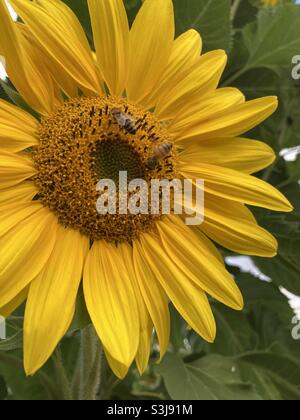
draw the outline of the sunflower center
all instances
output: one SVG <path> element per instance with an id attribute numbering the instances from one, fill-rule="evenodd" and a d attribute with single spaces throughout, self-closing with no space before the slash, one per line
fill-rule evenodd
<path id="1" fill-rule="evenodd" d="M 176 152 L 173 148 L 160 159 L 155 158 L 155 150 L 168 150 L 171 140 L 167 132 L 153 115 L 121 98 L 103 97 L 73 99 L 65 103 L 41 122 L 39 132 L 39 145 L 34 151 L 34 161 L 38 172 L 35 181 L 40 193 L 39 196 L 43 203 L 56 214 L 60 223 L 65 226 L 78 230 L 92 240 L 104 239 L 110 242 L 129 242 L 138 237 L 140 233 L 151 230 L 157 220 L 161 218 L 161 214 L 152 215 L 150 207 L 148 214 L 99 214 L 95 205 L 101 193 L 97 190 L 97 183 L 103 179 L 110 179 L 119 187 L 119 173 L 126 171 L 128 184 L 133 179 L 142 179 L 146 181 L 151 191 L 151 179 L 174 179 L 176 175 Z"/>
<path id="2" fill-rule="evenodd" d="M 145 168 L 139 154 L 134 147 L 121 139 L 117 137 L 113 137 L 106 140 L 96 142 L 95 148 L 93 168 L 98 179 L 112 179 L 118 186 L 119 180 L 119 171 L 127 171 L 128 182 L 134 179 L 145 179 Z"/>

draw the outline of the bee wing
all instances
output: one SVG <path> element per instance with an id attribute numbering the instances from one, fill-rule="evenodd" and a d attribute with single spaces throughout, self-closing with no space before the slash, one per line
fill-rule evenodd
<path id="1" fill-rule="evenodd" d="M 122 113 L 121 114 L 119 118 L 119 122 L 120 126 L 124 127 L 125 126 L 127 122 L 127 118 L 126 114 Z"/>

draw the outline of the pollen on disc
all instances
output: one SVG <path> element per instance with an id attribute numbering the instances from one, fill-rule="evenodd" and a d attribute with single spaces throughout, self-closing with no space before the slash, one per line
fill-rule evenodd
<path id="1" fill-rule="evenodd" d="M 64 226 L 78 230 L 92 240 L 106 240 L 110 242 L 129 242 L 138 237 L 140 233 L 152 230 L 156 221 L 161 218 L 161 214 L 153 215 L 149 206 L 149 214 L 98 214 L 96 204 L 100 193 L 95 189 L 100 179 L 112 179 L 118 187 L 118 171 L 127 171 L 129 181 L 138 178 L 147 181 L 150 192 L 152 179 L 172 179 L 177 177 L 177 164 L 175 149 L 152 170 L 146 164 L 153 154 L 154 148 L 172 141 L 167 131 L 151 112 L 146 111 L 122 98 L 101 96 L 103 97 L 77 98 L 66 102 L 55 110 L 53 114 L 43 119 L 39 128 L 39 144 L 34 150 L 34 160 L 37 171 L 35 182 L 39 190 L 39 199 L 57 215 L 59 222 Z M 115 118 L 113 110 L 119 109 L 124 120 Z"/>

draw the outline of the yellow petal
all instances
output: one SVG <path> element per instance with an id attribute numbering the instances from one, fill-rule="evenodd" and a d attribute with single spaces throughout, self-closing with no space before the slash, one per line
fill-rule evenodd
<path id="1" fill-rule="evenodd" d="M 111 94 L 116 95 L 121 95 L 125 88 L 127 78 L 129 45 L 129 26 L 126 11 L 124 5 L 123 0 L 89 0 L 88 2 L 93 31 L 95 45 L 97 56 L 97 62 L 102 74 Z"/>
<path id="2" fill-rule="evenodd" d="M 103 241 L 97 241 L 93 245 L 86 262 L 83 281 L 85 298 L 88 310 L 96 330 L 104 346 L 109 352 L 112 358 L 126 366 L 130 366 L 136 354 L 139 342 L 139 333 L 140 329 L 139 320 L 139 316 L 135 294 L 131 282 L 127 266 L 129 262 L 125 261 L 120 251 L 116 246 Z"/>
<path id="3" fill-rule="evenodd" d="M 14 298 L 9 302 L 9 303 L 2 307 L 0 307 L 0 316 L 2 316 L 6 318 L 12 314 L 26 299 L 28 294 L 28 287 L 26 287 Z"/>
<path id="4" fill-rule="evenodd" d="M 196 162 L 210 164 L 240 171 L 250 174 L 257 172 L 272 164 L 276 157 L 274 151 L 266 144 L 262 142 L 243 138 L 221 138 L 217 139 L 211 139 L 207 141 L 203 141 L 186 148 L 180 155 L 180 161 L 186 165 L 192 165 Z"/>
<path id="5" fill-rule="evenodd" d="M 225 266 L 225 263 L 224 258 L 220 252 L 212 242 L 207 238 L 204 235 L 200 234 L 200 241 L 202 241 L 209 252 L 224 266 Z M 192 231 L 197 235 L 199 233 L 198 230 L 198 226 L 193 227 L 192 225 L 191 227 Z"/>
<path id="6" fill-rule="evenodd" d="M 140 336 L 139 345 L 136 357 L 136 361 L 138 369 L 141 375 L 145 371 L 148 365 L 150 355 L 151 347 L 151 342 L 153 326 L 149 313 L 141 292 L 139 282 L 134 267 L 133 248 L 125 244 L 120 244 L 119 248 L 124 260 L 129 262 L 127 265 L 130 277 L 135 294 L 139 314 L 140 328 Z"/>
<path id="7" fill-rule="evenodd" d="M 26 219 L 36 213 L 43 209 L 43 205 L 38 202 L 23 202 L 25 203 L 18 202 L 13 203 L 0 205 L 1 212 L 0 223 L 0 239 L 4 235 L 11 229 L 16 226 L 21 224 L 19 223 L 26 224 Z"/>
<path id="8" fill-rule="evenodd" d="M 41 46 L 38 41 L 35 37 L 30 31 L 28 26 L 24 24 L 19 26 L 24 36 L 27 40 L 34 48 L 37 52 L 38 66 L 42 72 L 50 73 L 49 74 L 54 85 L 53 96 L 54 107 L 60 105 L 64 101 L 66 97 L 72 98 L 78 96 L 79 92 L 78 89 L 78 85 L 61 67 L 56 61 L 49 59 L 48 53 Z M 83 87 L 82 90 L 85 94 Z"/>
<path id="9" fill-rule="evenodd" d="M 200 237 L 200 241 L 205 242 L 205 246 L 210 253 L 223 265 L 225 265 L 225 263 L 224 259 L 222 255 L 212 242 L 204 236 L 202 234 Z M 191 214 L 195 213 L 195 209 L 196 203 L 193 203 L 193 205 L 189 205 L 188 203 L 184 203 L 185 207 L 185 210 L 189 210 Z M 180 217 L 181 221 L 177 221 L 177 218 L 175 218 L 169 219 L 174 223 L 178 222 L 180 225 L 182 220 L 185 221 L 186 217 L 186 215 L 184 211 L 183 213 Z M 198 225 L 194 226 L 190 226 L 191 230 L 197 235 L 199 232 Z M 206 198 L 208 194 L 206 192 L 205 196 Z M 182 205 L 182 202 L 177 202 Z"/>
<path id="10" fill-rule="evenodd" d="M 168 119 L 176 116 L 180 112 L 184 112 L 189 109 L 190 105 L 199 100 L 209 92 L 215 90 L 218 84 L 224 69 L 227 62 L 227 57 L 224 51 L 220 50 L 216 50 L 205 54 L 200 57 L 186 76 L 163 97 L 162 96 L 156 107 L 156 113 L 160 119 Z"/>
<path id="11" fill-rule="evenodd" d="M 127 374 L 129 369 L 129 366 L 123 364 L 113 358 L 110 354 L 108 350 L 103 347 L 107 361 L 111 369 L 116 376 L 121 380 L 123 380 Z"/>
<path id="12" fill-rule="evenodd" d="M 16 25 L 19 31 L 25 53 L 29 57 L 33 67 L 37 69 L 42 78 L 43 88 L 43 93 L 45 97 L 45 102 L 47 105 L 47 109 L 43 112 L 39 112 L 46 115 L 54 111 L 55 107 L 61 103 L 61 97 L 58 101 L 58 87 L 54 80 L 53 74 L 51 74 L 50 68 L 47 64 L 47 59 L 42 53 L 39 45 L 36 39 L 32 35 L 25 24 L 16 23 Z M 32 81 L 30 81 L 31 85 L 32 87 Z"/>
<path id="13" fill-rule="evenodd" d="M 130 100 L 137 102 L 143 99 L 156 85 L 159 79 L 163 73 L 169 60 L 172 48 L 172 44 L 174 39 L 174 14 L 172 0 L 145 0 L 134 22 L 130 32 L 129 67 L 127 90 L 128 96 Z"/>
<path id="14" fill-rule="evenodd" d="M 38 191 L 33 182 L 25 181 L 17 185 L 1 190 L 0 197 L 0 204 L 15 204 L 25 202 L 31 202 L 34 197 L 38 192 Z"/>
<path id="15" fill-rule="evenodd" d="M 205 220 L 203 224 L 199 226 L 199 229 L 216 242 L 220 244 L 224 247 L 240 254 L 253 255 L 264 257 L 272 257 L 276 255 L 278 246 L 276 239 L 268 232 L 256 223 L 250 211 L 246 207 L 239 203 L 210 195 L 206 195 L 205 206 Z"/>
<path id="16" fill-rule="evenodd" d="M 55 18 L 62 25 L 63 29 L 68 36 L 70 36 L 70 42 L 74 42 L 74 37 L 79 42 L 80 48 L 84 50 L 82 57 L 88 56 L 86 58 L 89 63 L 87 66 L 91 66 L 90 72 L 91 72 L 90 78 L 94 80 L 90 83 L 96 84 L 93 90 L 82 85 L 79 88 L 79 84 L 75 78 L 71 76 L 68 70 L 67 72 L 61 63 L 53 59 L 49 59 L 49 55 L 47 50 L 41 48 L 41 56 L 43 56 L 52 76 L 66 96 L 72 98 L 78 96 L 82 91 L 86 96 L 94 95 L 96 88 L 97 90 L 97 95 L 101 89 L 102 80 L 99 73 L 99 70 L 96 65 L 95 53 L 90 51 L 90 46 L 85 33 L 80 23 L 74 14 L 63 2 L 59 1 L 54 2 L 53 1 L 36 0 L 36 2 Z M 90 55 L 92 53 L 92 60 L 91 62 Z M 97 80 L 95 82 L 95 74 Z"/>
<path id="17" fill-rule="evenodd" d="M 153 235 L 146 234 L 141 237 L 142 245 L 147 261 L 156 277 L 159 281 L 172 302 L 178 311 L 193 329 L 206 340 L 210 342 L 214 341 L 216 333 L 216 327 L 213 315 L 207 298 L 203 290 L 187 277 L 183 270 L 176 266 L 174 262 L 167 254 L 164 249 L 158 246 L 156 239 Z"/>
<path id="18" fill-rule="evenodd" d="M 189 130 L 194 124 L 200 124 L 200 121 L 205 121 L 220 115 L 236 105 L 245 102 L 245 98 L 240 90 L 233 88 L 223 88 L 212 91 L 210 94 L 203 98 L 198 98 L 193 102 L 189 102 L 188 106 L 180 110 L 178 114 L 170 124 L 168 128 L 178 141 L 180 141 L 180 134 L 186 130 Z"/>
<path id="19" fill-rule="evenodd" d="M 166 295 L 147 261 L 142 245 L 140 241 L 134 241 L 133 248 L 133 254 L 135 271 L 139 282 L 140 289 L 155 328 L 160 346 L 160 358 L 161 360 L 168 348 L 170 335 L 170 315 Z"/>
<path id="20" fill-rule="evenodd" d="M 74 37 L 73 42 L 77 42 L 77 39 L 81 44 L 82 52 L 89 57 L 92 53 L 90 49 L 88 41 L 84 30 L 79 21 L 77 17 L 73 12 L 71 8 L 67 6 L 63 1 L 59 0 L 35 0 L 35 3 L 42 8 L 56 20 L 61 26 L 65 31 L 65 35 L 68 37 Z"/>
<path id="21" fill-rule="evenodd" d="M 25 155 L 19 156 L 21 155 L 11 154 L 0 150 L 0 189 L 8 188 L 18 184 L 30 177 L 34 175 L 36 171 L 33 164 L 33 160 L 29 156 Z"/>
<path id="22" fill-rule="evenodd" d="M 140 334 L 140 340 L 138 349 L 136 357 L 136 363 L 138 370 L 141 376 L 144 372 L 145 372 L 148 366 L 151 352 L 152 337 L 153 331 L 153 324 L 148 313 L 147 320 L 147 328 L 142 330 Z"/>
<path id="23" fill-rule="evenodd" d="M 49 260 L 39 275 L 31 282 L 26 306 L 24 326 L 24 364 L 27 375 L 32 375 L 46 362 L 69 327 L 74 315 L 76 298 L 82 275 L 84 260 L 87 254 L 89 247 L 89 241 L 87 237 L 83 237 L 79 232 L 59 226 L 57 230 L 57 234 L 55 244 Z"/>
<path id="24" fill-rule="evenodd" d="M 1 292 L 0 299 L 0 306 L 4 306 L 23 290 L 41 271 L 47 262 L 53 248 L 56 237 L 57 223 L 55 216 L 46 209 L 42 208 L 36 213 L 26 218 L 26 223 L 21 223 L 8 231 L 5 235 L 0 238 L 1 259 L 0 264 L 0 288 Z"/>
<path id="25" fill-rule="evenodd" d="M 292 206 L 282 193 L 269 184 L 253 176 L 240 172 L 226 168 L 202 163 L 195 163 L 187 165 L 181 165 L 181 172 L 184 177 L 190 179 L 196 178 L 205 180 L 205 191 L 218 196 L 251 205 L 266 208 L 277 211 L 289 212 L 293 210 Z"/>
<path id="26" fill-rule="evenodd" d="M 47 104 L 49 104 L 48 109 L 42 114 L 48 114 L 49 112 L 53 112 L 55 108 L 61 104 L 63 100 L 59 87 L 55 81 L 56 73 L 51 72 L 51 66 L 49 65 L 49 61 L 43 52 L 38 42 L 29 30 L 29 29 L 25 24 L 17 23 L 18 29 L 21 35 L 23 45 L 27 55 L 30 57 L 31 61 L 35 67 L 39 70 L 39 73 L 43 75 L 43 83 L 47 92 Z"/>
<path id="27" fill-rule="evenodd" d="M 10 126 L 21 129 L 26 133 L 34 136 L 37 131 L 39 123 L 35 118 L 15 105 L 11 104 L 4 100 L 0 99 L 0 124 L 7 124 Z"/>
<path id="28" fill-rule="evenodd" d="M 99 93 L 101 89 L 97 78 L 95 66 L 90 49 L 83 30 L 75 14 L 65 5 L 60 1 L 39 0 L 37 4 L 29 1 L 19 0 L 12 0 L 11 3 L 18 14 L 22 19 L 39 44 L 42 49 L 44 54 L 47 54 L 49 60 L 55 63 L 60 72 L 64 72 L 81 87 L 93 93 Z"/>
<path id="29" fill-rule="evenodd" d="M 50 113 L 53 105 L 51 98 L 52 98 L 52 89 L 51 82 L 47 74 L 42 74 L 39 68 L 34 64 L 33 57 L 35 52 L 26 41 L 19 29 L 19 25 L 13 22 L 6 5 L 5 0 L 0 0 L 0 18 L 1 24 L 0 53 L 5 57 L 6 63 L 6 70 L 11 80 L 16 88 L 28 104 L 37 111 L 43 114 Z"/>
<path id="30" fill-rule="evenodd" d="M 250 130 L 272 115 L 277 108 L 278 104 L 277 97 L 265 97 L 239 104 L 220 115 L 211 118 L 206 121 L 200 121 L 200 124 L 195 124 L 180 134 L 180 140 L 188 139 L 188 141 L 192 141 L 194 139 L 196 141 L 220 137 L 231 137 L 238 136 Z"/>
<path id="31" fill-rule="evenodd" d="M 18 152 L 30 147 L 34 146 L 38 144 L 38 138 L 28 134 L 22 130 L 22 126 L 20 124 L 18 128 L 12 127 L 4 123 L 4 124 L 0 122 L 0 150 L 11 152 Z"/>
<path id="32" fill-rule="evenodd" d="M 210 248 L 206 245 L 207 239 L 202 235 L 196 235 L 177 217 L 171 217 L 158 224 L 161 239 L 166 253 L 171 261 L 177 266 L 179 270 L 183 271 L 188 278 L 204 291 L 212 296 L 226 305 L 238 310 L 242 309 L 243 305 L 243 299 L 239 290 L 231 275 L 227 271 L 223 264 L 220 263 L 211 252 Z"/>
<path id="33" fill-rule="evenodd" d="M 187 76 L 194 64 L 201 54 L 202 44 L 201 38 L 198 32 L 192 29 L 185 32 L 174 41 L 170 58 L 166 68 L 160 79 L 152 92 L 147 97 L 143 99 L 142 103 L 145 108 L 150 108 L 155 105 L 162 96 L 162 98 L 182 80 Z"/>

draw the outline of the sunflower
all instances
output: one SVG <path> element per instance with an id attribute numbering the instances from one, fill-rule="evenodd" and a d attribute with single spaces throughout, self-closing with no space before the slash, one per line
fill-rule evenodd
<path id="1" fill-rule="evenodd" d="M 214 342 L 216 325 L 207 295 L 236 310 L 243 309 L 243 298 L 231 275 L 227 272 L 222 257 L 213 242 L 239 253 L 269 257 L 276 255 L 277 243 L 273 236 L 258 225 L 246 204 L 279 211 L 291 211 L 292 207 L 284 196 L 270 185 L 252 175 L 271 164 L 275 157 L 273 151 L 263 142 L 240 137 L 272 114 L 277 108 L 277 97 L 266 97 L 249 101 L 236 88 L 217 88 L 227 60 L 225 51 L 219 50 L 201 54 L 202 40 L 196 30 L 189 30 L 174 40 L 174 16 L 172 0 L 145 0 L 130 29 L 122 0 L 88 0 L 95 49 L 92 49 L 74 13 L 60 0 L 12 0 L 11 4 L 21 19 L 18 23 L 12 22 L 4 0 L 0 0 L 1 37 L 0 54 L 6 58 L 7 74 L 32 113 L 0 100 L 0 152 L 1 196 L 0 245 L 1 249 L 0 278 L 0 313 L 7 316 L 26 299 L 24 326 L 24 364 L 26 373 L 31 376 L 46 362 L 69 327 L 73 317 L 78 290 L 82 282 L 87 308 L 112 369 L 119 378 L 124 377 L 134 359 L 141 374 L 148 365 L 153 331 L 157 334 L 161 359 L 168 348 L 170 329 L 169 301 L 173 304 L 190 327 L 208 342 Z M 186 226 L 181 217 L 174 215 L 99 215 L 96 211 L 96 182 L 102 178 L 115 179 L 120 170 L 126 170 L 129 178 L 142 177 L 149 183 L 152 179 L 205 179 L 205 222 L 197 228 Z M 149 169 L 146 164 L 155 146 L 167 143 L 173 144 L 172 154 L 155 168 Z M 121 109 L 135 120 L 136 130 L 127 131 L 112 119 L 113 109 Z"/>

